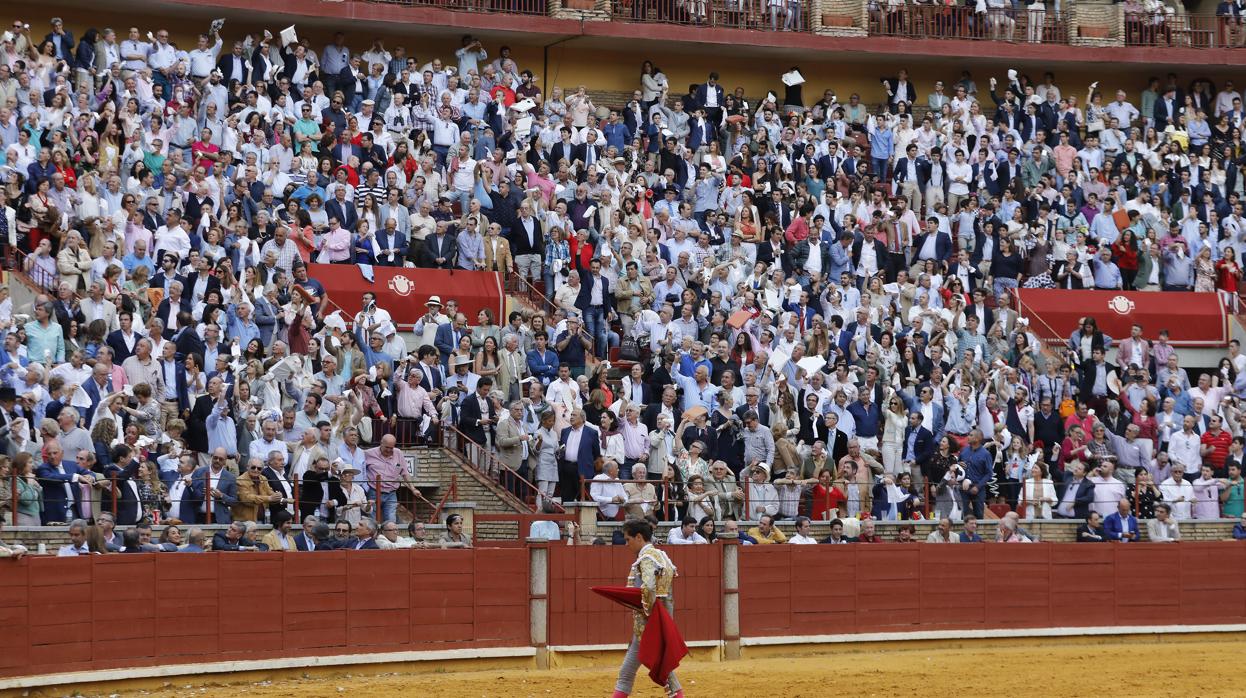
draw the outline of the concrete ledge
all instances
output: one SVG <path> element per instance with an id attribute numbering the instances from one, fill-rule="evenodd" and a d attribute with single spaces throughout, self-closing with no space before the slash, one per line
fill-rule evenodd
<path id="1" fill-rule="evenodd" d="M 550 646 L 548 649 L 552 652 L 567 653 L 590 652 L 610 652 L 617 651 L 621 652 L 627 650 L 627 645 L 620 643 L 618 644 L 580 645 L 558 646 Z M 685 644 L 690 648 L 713 648 L 721 646 L 721 641 L 715 640 L 708 640 L 704 641 L 686 641 Z"/>
<path id="2" fill-rule="evenodd" d="M 759 647 L 789 645 L 829 644 L 938 640 L 978 640 L 1008 638 L 1074 637 L 1083 636 L 1158 635 L 1209 633 L 1246 633 L 1246 624 L 1229 625 L 1122 626 L 963 630 L 931 631 L 905 631 L 899 632 L 797 636 L 753 637 L 740 638 L 743 647 Z"/>
<path id="3" fill-rule="evenodd" d="M 297 657 L 190 664 L 178 664 L 137 668 L 78 672 L 20 677 L 0 680 L 0 691 L 80 684 L 91 684 L 124 681 L 218 674 L 234 675 L 245 672 L 342 667 L 346 666 L 439 661 L 466 661 L 482 659 L 527 659 L 535 656 L 535 649 L 531 647 L 508 648 L 473 648 L 323 656 Z"/>

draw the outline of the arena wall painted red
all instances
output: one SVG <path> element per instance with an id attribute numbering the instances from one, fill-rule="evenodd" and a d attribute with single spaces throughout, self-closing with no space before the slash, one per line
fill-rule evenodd
<path id="1" fill-rule="evenodd" d="M 268 553 L 145 554 L 70 558 L 30 557 L 0 561 L 0 677 L 228 661 L 445 649 L 530 647 L 530 549 L 463 550 L 333 551 L 311 555 Z M 1186 542 L 1178 544 L 1128 544 L 752 546 L 739 550 L 740 635 L 744 638 L 838 636 L 879 632 L 1144 626 L 1232 625 L 1246 623 L 1246 547 L 1236 542 Z M 624 644 L 631 629 L 627 611 L 590 592 L 590 586 L 621 583 L 632 558 L 622 547 L 551 545 L 549 551 L 549 647 Z M 723 608 L 725 551 L 721 545 L 667 547 L 678 568 L 675 617 L 687 642 L 724 640 Z"/>

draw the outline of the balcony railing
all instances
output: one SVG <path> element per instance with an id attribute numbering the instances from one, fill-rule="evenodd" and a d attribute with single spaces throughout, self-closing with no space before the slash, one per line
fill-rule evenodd
<path id="1" fill-rule="evenodd" d="M 1209 49 L 1240 48 L 1246 47 L 1246 26 L 1238 18 L 1196 14 L 1176 15 L 1135 13 L 1125 12 L 1125 44 L 1131 46 L 1146 46 Z"/>
<path id="2" fill-rule="evenodd" d="M 649 23 L 667 23 L 693 26 L 771 31 L 810 32 L 810 0 L 612 0 L 612 16 L 615 21 Z"/>
<path id="3" fill-rule="evenodd" d="M 1069 16 L 1061 17 L 1048 10 L 1006 9 L 990 9 L 984 12 L 975 11 L 974 7 L 930 5 L 889 5 L 885 2 L 870 2 L 868 14 L 868 30 L 871 35 L 892 36 L 921 39 L 989 40 L 1034 43 L 1067 44 L 1069 39 Z"/>
<path id="4" fill-rule="evenodd" d="M 547 0 L 363 0 L 361 1 L 383 4 L 419 7 L 426 7 L 454 11 L 484 13 L 503 14 L 547 15 Z"/>

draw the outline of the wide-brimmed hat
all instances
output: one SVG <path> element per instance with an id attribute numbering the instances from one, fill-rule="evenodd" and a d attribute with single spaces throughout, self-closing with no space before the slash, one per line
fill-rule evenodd
<path id="1" fill-rule="evenodd" d="M 437 295 L 431 295 L 425 304 L 426 307 L 431 306 L 437 306 L 441 308 L 442 304 L 440 297 Z"/>

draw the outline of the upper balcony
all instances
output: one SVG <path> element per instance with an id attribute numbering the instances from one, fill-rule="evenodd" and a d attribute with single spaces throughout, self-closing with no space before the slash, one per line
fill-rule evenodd
<path id="1" fill-rule="evenodd" d="M 1039 10 L 1021 0 L 980 0 L 980 7 L 967 0 L 916 2 L 912 0 L 346 0 L 342 2 L 309 2 L 305 0 L 271 0 L 265 8 L 267 14 L 302 15 L 325 24 L 342 23 L 426 25 L 432 32 L 489 31 L 536 34 L 562 41 L 583 37 L 602 43 L 683 42 L 785 52 L 843 52 L 863 55 L 962 58 L 1055 63 L 1099 62 L 1215 66 L 1246 65 L 1246 30 L 1246 26 L 1211 14 L 1189 13 L 1180 5 L 1160 5 L 1158 0 L 1113 4 L 1106 0 L 1054 0 Z M 150 4 L 196 8 L 202 12 L 251 7 L 251 0 L 155 0 Z M 139 0 L 117 0 L 124 5 Z"/>

